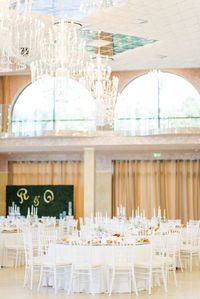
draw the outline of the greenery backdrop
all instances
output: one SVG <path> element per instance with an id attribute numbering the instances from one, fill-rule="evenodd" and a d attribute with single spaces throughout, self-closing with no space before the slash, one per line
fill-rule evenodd
<path id="1" fill-rule="evenodd" d="M 6 188 L 6 213 L 8 216 L 8 207 L 11 206 L 13 201 L 19 208 L 20 206 L 20 211 L 21 215 L 27 216 L 28 207 L 30 207 L 30 211 L 32 205 L 38 208 L 38 217 L 47 216 L 56 216 L 58 219 L 61 212 L 66 211 L 66 215 L 68 215 L 70 205 L 71 205 L 72 216 L 73 214 L 73 186 L 71 185 L 23 185 L 18 186 L 14 185 L 8 185 Z"/>

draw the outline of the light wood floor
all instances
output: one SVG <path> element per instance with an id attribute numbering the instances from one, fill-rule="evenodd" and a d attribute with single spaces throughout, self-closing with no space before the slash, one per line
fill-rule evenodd
<path id="1" fill-rule="evenodd" d="M 31 291 L 27 288 L 23 288 L 24 266 L 16 269 L 10 268 L 4 268 L 0 269 L 0 298 L 3 299 L 26 299 L 30 298 L 39 299 L 47 299 L 55 298 L 59 299 L 62 298 L 77 299 L 94 298 L 92 295 L 84 294 L 74 294 L 69 296 L 63 291 L 59 290 L 55 296 L 53 289 L 50 287 L 42 287 L 40 291 L 41 292 L 37 292 L 35 284 L 33 291 Z M 139 292 L 138 298 L 144 299 L 145 298 L 151 298 L 155 299 L 160 298 L 169 298 L 178 299 L 182 298 L 187 299 L 200 299 L 200 267 L 195 267 L 192 273 L 185 270 L 183 274 L 178 270 L 177 273 L 178 287 L 176 288 L 173 283 L 173 280 L 171 279 L 168 285 L 168 293 L 164 294 L 163 287 L 156 287 L 152 289 L 152 295 L 149 297 L 146 291 Z M 131 294 L 112 294 L 110 298 L 108 295 L 103 294 L 99 294 L 95 295 L 95 298 L 101 299 L 107 298 L 122 299 L 136 298 L 135 293 Z"/>

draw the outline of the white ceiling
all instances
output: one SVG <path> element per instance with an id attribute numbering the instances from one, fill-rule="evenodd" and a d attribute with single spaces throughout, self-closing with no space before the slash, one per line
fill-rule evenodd
<path id="1" fill-rule="evenodd" d="M 82 20 L 82 24 L 86 25 L 90 29 L 114 33 L 118 33 L 153 39 L 157 40 L 157 42 L 133 49 L 114 56 L 114 60 L 111 64 L 112 70 L 133 70 L 159 68 L 159 69 L 168 68 L 200 68 L 200 0 L 123 0 L 122 4 L 116 7 L 109 8 L 99 13 Z M 148 22 L 141 24 L 136 24 L 133 20 L 138 19 L 146 20 Z"/>
<path id="2" fill-rule="evenodd" d="M 110 60 L 110 65 L 113 71 L 124 70 L 132 70 L 176 68 L 200 68 L 200 0 L 122 0 L 121 4 L 115 7 L 105 9 L 91 16 L 84 18 L 78 21 L 85 27 L 92 30 L 102 31 L 112 33 L 117 33 L 145 38 L 157 40 L 157 41 L 113 56 L 113 60 Z M 137 24 L 136 19 L 144 20 L 148 22 L 141 24 Z"/>

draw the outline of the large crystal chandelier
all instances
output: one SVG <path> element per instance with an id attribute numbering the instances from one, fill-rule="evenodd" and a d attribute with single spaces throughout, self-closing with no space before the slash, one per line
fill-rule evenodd
<path id="1" fill-rule="evenodd" d="M 38 17 L 34 16 L 21 12 L 10 11 L 7 15 L 7 24 L 4 26 L 8 28 L 8 40 L 9 38 L 8 51 L 12 57 L 13 56 L 20 61 L 26 64 L 30 64 L 30 62 L 36 59 L 40 56 L 40 49 L 44 39 L 45 25 Z"/>
<path id="2" fill-rule="evenodd" d="M 68 85 L 68 78 L 76 78 L 78 72 L 83 68 L 85 53 L 85 41 L 79 37 L 78 30 L 80 28 L 77 23 L 69 22 L 61 18 L 58 22 L 54 23 L 47 33 L 43 44 L 40 49 L 40 59 L 33 61 L 30 65 L 31 70 L 32 82 L 41 79 L 49 77 L 54 77 L 55 85 L 55 90 L 59 93 L 64 93 Z"/>
<path id="3" fill-rule="evenodd" d="M 4 48 L 0 49 L 0 72 L 12 72 L 21 71 L 26 69 L 26 65 L 22 63 L 15 58 L 14 57 L 10 57 L 8 53 L 7 53 Z"/>
<path id="4" fill-rule="evenodd" d="M 123 1 L 124 0 L 80 0 L 80 10 L 82 11 L 86 11 L 90 13 L 106 8 L 112 7 L 115 6 Z M 9 7 L 19 11 L 31 11 L 33 2 L 35 1 L 41 2 L 45 2 L 45 0 L 0 0 L 0 2 Z M 61 3 L 62 8 L 63 6 L 64 8 L 65 3 L 63 0 Z M 52 0 L 52 4 L 54 4 L 54 1 Z"/>
<path id="5" fill-rule="evenodd" d="M 10 8 L 14 8 L 13 9 L 21 11 L 21 10 L 26 11 L 31 11 L 32 5 L 33 0 L 8 0 Z"/>
<path id="6" fill-rule="evenodd" d="M 123 0 L 81 0 L 80 10 L 84 11 L 88 11 L 89 13 L 89 14 L 94 12 L 95 11 L 102 10 L 100 9 L 111 7 L 116 5 L 120 3 Z"/>
<path id="7" fill-rule="evenodd" d="M 51 65 L 53 61 L 55 65 L 63 64 L 63 67 L 65 67 L 66 62 L 68 66 L 73 64 L 74 66 L 79 64 L 84 59 L 85 49 L 85 41 L 78 36 L 78 31 L 81 27 L 81 25 L 75 22 L 68 21 L 61 19 L 52 25 L 47 34 L 45 40 L 44 38 L 44 43 L 41 49 L 41 59 L 47 60 Z"/>
<path id="8" fill-rule="evenodd" d="M 2 5 L 0 13 L 0 33 L 1 31 L 0 38 L 0 71 L 3 72 L 11 72 L 20 71 L 26 69 L 26 65 L 12 56 L 11 57 L 10 49 L 9 36 L 9 32 L 7 24 L 7 22 L 5 22 L 5 15 L 9 15 L 9 8 L 8 1 L 6 4 L 4 0 L 0 0 Z"/>
<path id="9" fill-rule="evenodd" d="M 91 93 L 95 101 L 96 107 L 96 116 L 97 122 L 100 126 L 105 125 L 113 126 L 114 114 L 114 110 L 118 95 L 118 77 L 114 76 L 111 79 L 111 69 L 108 65 L 108 57 L 102 57 L 98 53 L 95 59 L 91 57 L 89 61 L 87 62 L 82 74 L 79 79 L 79 82 L 83 84 Z"/>

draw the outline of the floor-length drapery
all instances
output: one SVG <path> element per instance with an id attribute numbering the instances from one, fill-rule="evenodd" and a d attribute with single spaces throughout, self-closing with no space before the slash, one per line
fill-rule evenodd
<path id="1" fill-rule="evenodd" d="M 162 212 L 165 208 L 166 215 L 168 218 L 175 219 L 182 219 L 183 223 L 191 219 L 200 219 L 200 173 L 199 160 L 155 160 L 149 161 L 119 160 L 115 160 L 113 163 L 113 214 L 116 215 L 116 207 L 121 205 L 125 207 L 127 216 L 132 216 L 132 210 L 136 210 L 138 206 L 141 211 L 145 211 L 145 213 L 148 218 L 152 217 L 154 208 L 157 210 L 160 205 Z"/>
<path id="2" fill-rule="evenodd" d="M 83 210 L 84 212 L 83 203 L 83 194 L 84 196 L 83 187 L 83 163 L 80 161 L 68 161 L 44 162 L 38 161 L 40 162 L 9 162 L 9 184 L 12 185 L 74 185 L 74 214 L 75 218 L 83 217 Z"/>

